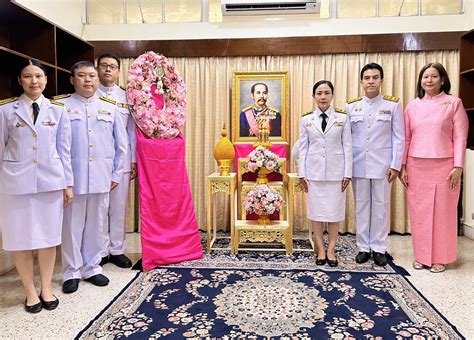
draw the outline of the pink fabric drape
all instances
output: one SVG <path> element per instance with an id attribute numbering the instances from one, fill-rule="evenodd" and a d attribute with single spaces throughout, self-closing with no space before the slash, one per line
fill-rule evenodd
<path id="1" fill-rule="evenodd" d="M 173 139 L 152 139 L 144 135 L 141 130 L 136 128 L 137 142 L 136 148 L 138 173 L 140 206 L 142 253 L 143 269 L 150 270 L 157 266 L 201 258 L 203 255 L 188 177 L 185 164 L 185 141 L 181 135 Z"/>

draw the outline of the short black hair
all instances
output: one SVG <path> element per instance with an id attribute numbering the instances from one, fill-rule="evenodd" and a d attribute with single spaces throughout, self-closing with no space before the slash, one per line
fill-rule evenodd
<path id="1" fill-rule="evenodd" d="M 258 85 L 263 85 L 265 87 L 267 94 L 268 92 L 268 87 L 265 83 L 261 82 L 257 83 L 256 83 L 252 85 L 251 89 L 251 93 L 254 94 L 255 88 Z"/>
<path id="2" fill-rule="evenodd" d="M 379 70 L 381 79 L 384 79 L 384 72 L 382 66 L 376 63 L 368 63 L 361 69 L 360 76 L 360 80 L 363 80 L 363 76 L 364 72 L 368 70 L 373 69 Z"/>
<path id="3" fill-rule="evenodd" d="M 76 70 L 83 67 L 91 67 L 95 69 L 95 67 L 93 63 L 89 61 L 79 61 L 75 63 L 74 64 L 71 68 L 71 76 L 74 77 L 75 75 L 75 70 Z"/>
<path id="4" fill-rule="evenodd" d="M 316 82 L 313 87 L 313 98 L 318 87 L 324 84 L 329 85 L 327 86 L 331 89 L 331 93 L 334 94 L 334 87 L 330 80 L 321 80 L 317 82 Z"/>
<path id="5" fill-rule="evenodd" d="M 451 88 L 451 84 L 446 70 L 442 64 L 434 62 L 435 63 L 429 63 L 424 66 L 420 71 L 417 84 L 417 94 L 418 98 L 423 98 L 425 95 L 425 90 L 422 88 L 421 83 L 423 75 L 426 70 L 431 67 L 436 69 L 438 72 L 440 76 L 443 81 L 443 83 L 440 90 L 445 93 L 449 94 Z"/>
<path id="6" fill-rule="evenodd" d="M 26 67 L 32 65 L 37 67 L 41 69 L 44 73 L 46 76 L 47 71 L 45 66 L 37 60 L 33 59 L 28 59 L 20 64 L 18 75 L 21 75 L 22 70 Z"/>
<path id="7" fill-rule="evenodd" d="M 111 58 L 116 60 L 118 65 L 119 70 L 121 65 L 119 57 L 116 54 L 112 53 L 105 53 L 101 55 L 97 58 L 97 67 L 100 63 L 101 59 L 106 58 Z"/>

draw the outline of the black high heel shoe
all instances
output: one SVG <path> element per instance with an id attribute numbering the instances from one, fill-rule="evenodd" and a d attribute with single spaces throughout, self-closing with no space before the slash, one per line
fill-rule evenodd
<path id="1" fill-rule="evenodd" d="M 334 260 L 327 259 L 327 262 L 330 267 L 336 267 L 338 266 L 338 262 L 337 258 Z"/>
<path id="2" fill-rule="evenodd" d="M 45 301 L 41 295 L 39 297 L 41 305 L 47 310 L 53 310 L 58 307 L 59 302 L 59 300 L 54 294 L 55 300 L 49 301 Z"/>
<path id="3" fill-rule="evenodd" d="M 316 258 L 316 265 L 318 266 L 322 266 L 326 264 L 327 258 L 327 257 L 323 259 Z"/>
<path id="4" fill-rule="evenodd" d="M 331 259 L 327 258 L 327 255 L 326 253 L 327 262 L 330 268 L 331 267 L 337 267 L 338 265 L 337 255 L 336 257 L 335 255 L 336 259 L 334 260 L 329 260 Z"/>
<path id="5" fill-rule="evenodd" d="M 29 306 L 27 304 L 27 298 L 25 298 L 24 307 L 25 311 L 29 313 L 38 313 L 42 310 L 43 306 L 41 300 L 39 303 Z"/>

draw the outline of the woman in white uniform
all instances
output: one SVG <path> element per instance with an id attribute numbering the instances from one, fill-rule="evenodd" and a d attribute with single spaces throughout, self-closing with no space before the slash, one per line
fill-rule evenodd
<path id="1" fill-rule="evenodd" d="M 18 80 L 24 91 L 20 97 L 7 99 L 0 102 L 0 221 L 2 229 L 3 248 L 13 253 L 15 265 L 25 290 L 26 296 L 24 307 L 27 312 L 36 313 L 44 309 L 52 310 L 56 308 L 59 302 L 53 293 L 51 284 L 56 254 L 56 246 L 61 243 L 61 236 L 63 213 L 63 206 L 71 203 L 73 195 L 72 190 L 73 181 L 70 154 L 71 131 L 69 118 L 62 104 L 46 99 L 42 93 L 47 83 L 46 70 L 38 61 L 29 60 L 22 68 Z M 41 288 L 38 296 L 34 283 L 34 250 L 37 250 L 41 281 Z"/>
<path id="2" fill-rule="evenodd" d="M 320 80 L 313 86 L 313 96 L 316 109 L 303 116 L 299 139 L 300 146 L 299 153 L 299 173 L 308 187 L 307 208 L 307 217 L 311 222 L 317 248 L 316 265 L 323 265 L 327 262 L 329 266 L 336 267 L 338 263 L 335 251 L 340 223 L 345 217 L 345 191 L 351 179 L 352 171 L 352 156 L 351 133 L 346 112 L 340 109 L 335 109 L 331 106 L 334 88 L 331 82 L 326 80 Z M 323 225 L 327 221 L 329 240 L 327 250 L 325 250 L 323 238 Z"/>

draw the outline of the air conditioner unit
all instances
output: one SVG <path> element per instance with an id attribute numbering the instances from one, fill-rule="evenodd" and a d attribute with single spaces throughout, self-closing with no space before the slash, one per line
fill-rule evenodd
<path id="1" fill-rule="evenodd" d="M 298 14 L 302 13 L 306 14 L 311 13 L 319 13 L 321 5 L 321 0 L 258 0 L 221 0 L 222 15 L 238 15 L 242 16 L 249 15 L 265 15 Z"/>

